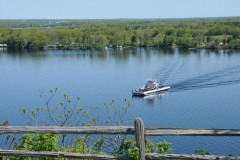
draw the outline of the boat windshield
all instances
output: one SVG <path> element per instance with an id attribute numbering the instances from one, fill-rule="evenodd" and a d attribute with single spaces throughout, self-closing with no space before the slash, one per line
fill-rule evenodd
<path id="1" fill-rule="evenodd" d="M 157 87 L 158 87 L 158 82 L 157 84 L 156 80 L 152 79 L 148 79 L 150 80 L 147 80 L 145 84 L 145 88 L 149 89 L 153 89 Z"/>

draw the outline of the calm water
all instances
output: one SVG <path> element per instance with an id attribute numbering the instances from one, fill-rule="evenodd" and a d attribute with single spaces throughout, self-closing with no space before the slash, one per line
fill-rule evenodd
<path id="1" fill-rule="evenodd" d="M 137 117 L 142 118 L 146 126 L 167 127 L 221 128 L 225 128 L 240 129 L 240 123 L 240 50 L 193 50 L 171 49 L 167 50 L 145 49 L 112 50 L 100 51 L 13 51 L 0 49 L 0 123 L 4 120 L 8 119 L 11 125 L 26 125 L 26 120 L 20 115 L 19 110 L 23 108 L 33 109 L 44 104 L 39 95 L 39 89 L 46 92 L 58 86 L 59 90 L 53 100 L 57 102 L 62 101 L 62 95 L 66 92 L 73 100 L 79 95 L 81 98 L 80 105 L 86 107 L 97 106 L 104 109 L 104 102 L 110 102 L 113 98 L 115 102 L 115 107 L 121 108 L 124 104 L 124 97 L 132 102 L 129 111 L 124 118 L 126 122 L 133 121 Z M 177 137 L 167 136 L 163 137 L 151 138 L 154 140 L 160 140 L 165 139 L 171 142 L 175 153 L 193 153 L 199 147 L 205 148 L 212 154 L 226 155 L 230 153 L 234 155 L 240 155 L 240 137 Z M 156 79 L 164 85 L 171 85 L 171 89 L 168 91 L 142 98 L 132 97 L 131 90 L 144 84 L 145 80 L 152 77 Z M 100 110 L 96 113 L 99 119 L 105 120 L 104 114 Z"/>

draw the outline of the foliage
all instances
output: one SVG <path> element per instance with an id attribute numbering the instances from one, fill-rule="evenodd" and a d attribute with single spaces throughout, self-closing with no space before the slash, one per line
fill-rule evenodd
<path id="1" fill-rule="evenodd" d="M 40 91 L 40 97 L 44 102 L 44 106 L 37 107 L 35 110 L 31 110 L 30 113 L 30 117 L 28 121 L 26 122 L 30 125 L 32 125 L 35 120 L 37 120 L 39 114 L 47 114 L 49 119 L 49 121 L 45 120 L 47 119 L 42 119 L 40 124 L 44 126 L 48 126 L 52 125 L 59 126 L 85 126 L 83 125 L 91 126 L 96 124 L 97 123 L 97 119 L 96 118 L 92 118 L 90 117 L 90 113 L 94 112 L 98 107 L 92 107 L 85 109 L 85 107 L 81 107 L 77 105 L 79 105 L 80 98 L 79 95 L 73 103 L 72 99 L 66 94 L 63 94 L 63 101 L 60 102 L 55 105 L 52 104 L 51 101 L 55 95 L 58 89 L 58 88 L 53 89 L 55 90 L 49 90 L 49 94 L 47 96 L 45 92 Z M 24 116 L 28 116 L 26 107 L 19 111 Z"/>
<path id="2" fill-rule="evenodd" d="M 56 134 L 23 134 L 18 145 L 16 142 L 15 145 L 12 147 L 17 150 L 40 151 L 57 151 L 59 150 L 57 144 L 58 139 L 58 135 Z M 21 157 L 13 156 L 8 159 L 13 160 L 29 160 L 32 158 L 28 157 Z M 39 160 L 52 159 L 58 159 L 56 158 L 38 158 Z"/>
<path id="3" fill-rule="evenodd" d="M 231 48 L 235 48 L 240 47 L 240 39 L 234 39 L 229 42 L 229 47 Z"/>
<path id="4" fill-rule="evenodd" d="M 67 49 L 102 49 L 106 46 L 110 45 L 115 47 L 119 46 L 128 47 L 147 47 L 151 46 L 158 47 L 172 47 L 172 44 L 177 43 L 178 47 L 204 47 L 203 43 L 208 42 L 215 41 L 215 39 L 224 43 L 228 43 L 232 40 L 240 38 L 240 17 L 231 17 L 227 18 L 219 18 L 213 19 L 209 18 L 193 19 L 171 19 L 151 20 L 145 19 L 133 20 L 72 20 L 67 22 L 63 20 L 26 20 L 26 22 L 15 20 L 0 20 L 0 44 L 5 43 L 10 47 L 28 47 L 40 49 L 54 48 Z M 57 47 L 51 44 L 51 42 L 57 42 L 60 44 Z M 239 47 L 235 45 L 228 45 L 231 47 Z"/>
<path id="5" fill-rule="evenodd" d="M 130 159 L 138 159 L 139 155 L 139 150 L 136 146 L 136 142 L 132 139 L 127 139 L 123 140 L 118 151 L 117 152 L 118 155 L 123 155 L 129 158 Z"/>
<path id="6" fill-rule="evenodd" d="M 17 150 L 38 151 L 58 151 L 58 147 L 57 145 L 58 139 L 58 135 L 56 134 L 25 134 L 21 137 L 20 142 L 20 144 L 15 144 L 13 148 Z M 10 157 L 10 159 L 16 160 L 29 159 L 31 158 L 27 157 Z M 39 160 L 43 160 L 47 159 L 51 160 L 56 159 L 58 158 L 38 158 Z"/>
<path id="7" fill-rule="evenodd" d="M 75 103 L 67 94 L 63 94 L 63 101 L 58 103 L 55 106 L 53 103 L 55 97 L 58 90 L 58 88 L 53 89 L 55 90 L 51 90 L 47 93 L 40 91 L 40 97 L 44 101 L 44 106 L 37 107 L 35 110 L 28 111 L 25 107 L 20 112 L 24 118 L 28 117 L 27 122 L 28 125 L 33 125 L 35 121 L 39 120 L 39 116 L 45 115 L 45 118 L 40 121 L 37 125 L 50 126 L 52 125 L 61 127 L 64 126 L 93 126 L 97 124 L 99 125 L 102 123 L 103 125 L 107 124 L 112 125 L 121 125 L 125 124 L 123 116 L 127 113 L 130 106 L 130 102 L 124 99 L 124 104 L 121 108 L 114 106 L 114 99 L 109 103 L 105 102 L 103 108 L 102 113 L 105 113 L 105 120 L 101 119 L 101 117 L 94 117 L 92 114 L 97 110 L 101 109 L 97 107 L 90 107 L 86 108 L 79 105 L 80 97 L 76 98 Z M 37 151 L 39 149 L 43 151 L 48 151 L 52 149 L 59 151 L 64 151 L 80 153 L 105 154 L 104 150 L 109 150 L 109 153 L 114 151 L 118 149 L 120 142 L 122 137 L 126 137 L 127 136 L 115 135 L 117 136 L 109 135 L 100 135 L 99 137 L 88 135 L 86 135 L 75 137 L 72 135 L 63 134 L 59 134 L 53 138 L 45 136 L 53 136 L 49 135 L 36 134 L 32 135 L 27 134 L 22 136 L 19 144 L 15 144 L 14 148 L 20 150 L 24 149 L 29 150 L 33 150 Z M 53 140 L 48 142 L 50 143 L 44 142 L 51 138 Z M 41 147 L 44 143 L 47 146 Z M 32 145 L 35 144 L 35 147 Z"/>
<path id="8" fill-rule="evenodd" d="M 156 147 L 157 153 L 162 153 L 166 154 L 168 152 L 166 151 L 172 152 L 173 150 L 171 147 L 171 143 L 168 142 L 164 140 L 163 142 L 160 142 L 156 144 Z"/>
<path id="9" fill-rule="evenodd" d="M 4 146 L 5 144 L 4 149 L 8 149 L 12 147 L 13 144 L 16 139 L 16 134 L 11 135 L 13 134 L 8 134 L 5 138 L 5 142 Z M 0 123 L 0 126 L 9 126 L 9 124 L 8 120 L 7 120 L 3 121 L 3 123 Z M 0 138 L 2 136 L 0 133 Z"/>
<path id="10" fill-rule="evenodd" d="M 195 152 L 195 155 L 210 155 L 208 151 L 206 149 L 202 148 L 198 148 Z"/>
<path id="11" fill-rule="evenodd" d="M 139 155 L 139 150 L 136 146 L 136 142 L 133 137 L 133 139 L 123 139 L 120 146 L 118 150 L 115 154 L 128 157 L 130 159 L 138 159 Z M 155 144 L 151 141 L 147 139 L 146 140 L 146 153 L 152 153 L 156 152 L 157 153 L 166 154 L 167 152 L 171 152 L 174 150 L 171 147 L 171 143 L 167 142 L 168 141 L 163 140 L 163 142 L 160 142 Z"/>
<path id="12" fill-rule="evenodd" d="M 165 35 L 164 40 L 163 42 L 164 46 L 168 47 L 166 46 L 172 46 L 174 42 L 175 43 L 176 42 L 176 38 L 172 35 L 168 36 L 166 36 Z"/>
<path id="13" fill-rule="evenodd" d="M 113 36 L 114 38 L 113 45 L 118 46 L 116 45 L 126 46 L 131 44 L 131 37 L 128 32 L 124 31 L 120 31 L 116 32 Z"/>
<path id="14" fill-rule="evenodd" d="M 179 37 L 177 41 L 177 44 L 182 47 L 185 48 L 193 47 L 192 41 L 192 37 Z"/>
<path id="15" fill-rule="evenodd" d="M 57 151 L 58 149 L 57 143 L 58 141 L 58 135 L 56 134 L 24 134 L 21 138 L 20 140 L 20 144 L 15 144 L 13 148 L 17 150 L 21 150 L 38 151 Z"/>

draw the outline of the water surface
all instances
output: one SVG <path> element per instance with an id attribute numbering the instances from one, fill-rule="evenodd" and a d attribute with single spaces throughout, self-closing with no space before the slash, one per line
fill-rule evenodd
<path id="1" fill-rule="evenodd" d="M 131 102 L 129 110 L 124 118 L 126 122 L 133 121 L 137 117 L 142 118 L 146 126 L 151 127 L 182 127 L 205 128 L 226 128 L 239 129 L 240 101 L 239 97 L 240 93 L 240 50 L 190 50 L 174 49 L 160 50 L 151 48 L 143 49 L 133 49 L 94 51 L 64 51 L 60 50 L 40 51 L 23 51 L 0 49 L 0 105 L 1 109 L 0 114 L 0 122 L 7 119 L 11 125 L 26 125 L 27 120 L 18 112 L 23 108 L 33 109 L 44 104 L 39 95 L 39 89 L 45 92 L 58 86 L 59 89 L 51 105 L 55 105 L 62 100 L 62 96 L 65 92 L 74 100 L 77 96 L 81 96 L 80 105 L 86 107 L 98 106 L 100 108 L 104 108 L 104 102 L 109 102 L 114 99 L 114 106 L 120 108 L 125 104 L 124 100 L 125 98 Z M 205 148 L 212 154 L 226 155 L 231 153 L 234 155 L 239 155 L 240 141 L 239 137 L 167 137 L 150 137 L 154 140 L 160 140 L 165 139 L 173 144 L 174 153 L 193 153 L 199 147 Z M 171 85 L 171 90 L 146 97 L 132 97 L 131 93 L 132 89 L 137 88 L 143 84 L 147 78 L 155 78 L 164 85 Z M 95 114 L 104 126 L 104 114 L 99 109 Z"/>

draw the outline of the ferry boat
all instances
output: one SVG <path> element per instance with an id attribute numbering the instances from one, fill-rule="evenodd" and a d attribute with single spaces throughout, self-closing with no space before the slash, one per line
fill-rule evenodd
<path id="1" fill-rule="evenodd" d="M 157 92 L 166 90 L 170 89 L 170 86 L 163 86 L 156 82 L 156 80 L 151 78 L 152 79 L 148 79 L 145 84 L 146 85 L 142 86 L 138 89 L 132 90 L 132 95 L 137 96 L 143 96 L 151 94 Z"/>

